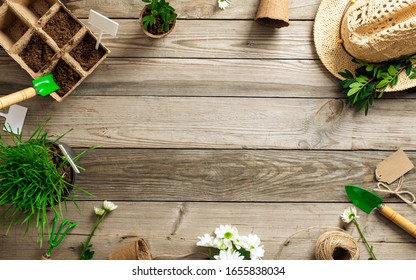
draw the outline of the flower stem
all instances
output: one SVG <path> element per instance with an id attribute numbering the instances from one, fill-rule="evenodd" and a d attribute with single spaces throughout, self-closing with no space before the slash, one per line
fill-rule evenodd
<path id="1" fill-rule="evenodd" d="M 106 210 L 103 215 L 97 217 L 97 219 L 92 231 L 89 236 L 84 246 L 80 255 L 82 260 L 82 258 L 85 254 L 88 249 L 90 243 L 92 238 L 93 237 L 96 230 L 106 215 L 108 211 Z"/>
<path id="2" fill-rule="evenodd" d="M 359 233 L 361 238 L 363 241 L 366 247 L 370 254 L 372 260 L 377 260 L 376 256 L 374 255 L 372 246 L 369 245 L 365 237 L 364 236 L 362 231 L 360 227 L 358 222 L 357 222 L 356 218 L 352 218 L 354 219 L 352 220 L 356 227 Z"/>

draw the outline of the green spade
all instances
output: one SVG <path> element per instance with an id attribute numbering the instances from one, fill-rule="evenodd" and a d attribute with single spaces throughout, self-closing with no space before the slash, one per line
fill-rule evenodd
<path id="1" fill-rule="evenodd" d="M 37 95 L 45 96 L 50 94 L 60 88 L 56 83 L 52 74 L 48 74 L 36 79 L 32 81 L 33 86 L 7 95 L 0 98 L 0 110 L 14 104 L 18 103 L 33 97 Z"/>
<path id="2" fill-rule="evenodd" d="M 363 188 L 357 186 L 347 185 L 345 188 L 347 194 L 353 204 L 368 214 L 374 209 L 378 209 L 381 214 L 400 227 L 414 237 L 416 237 L 416 225 L 411 222 L 392 209 L 388 206 L 383 203 L 383 199 L 375 194 Z"/>

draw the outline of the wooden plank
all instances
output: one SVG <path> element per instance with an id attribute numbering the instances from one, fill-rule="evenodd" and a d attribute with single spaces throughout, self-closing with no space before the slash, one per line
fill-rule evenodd
<path id="1" fill-rule="evenodd" d="M 75 147 L 83 147 L 97 145 L 104 148 L 195 148 L 236 149 L 304 149 L 353 150 L 372 149 L 393 151 L 401 147 L 405 150 L 416 150 L 416 136 L 413 124 L 415 100 L 378 100 L 372 109 L 369 116 L 365 116 L 363 112 L 357 113 L 345 105 L 344 100 L 322 99 L 218 98 L 199 98 L 131 97 L 82 97 L 74 95 L 61 103 L 43 98 L 35 98 L 21 104 L 30 108 L 28 114 L 24 129 L 29 134 L 37 124 L 51 117 L 48 127 L 53 134 L 62 134 L 73 126 L 76 131 L 66 136 L 66 142 Z"/>
<path id="2" fill-rule="evenodd" d="M 245 0 L 233 1 L 232 5 L 224 11 L 220 10 L 217 5 L 217 1 L 213 0 L 209 1 L 203 0 L 171 0 L 170 3 L 176 10 L 180 18 L 191 19 L 197 18 L 224 19 L 253 19 L 257 10 L 258 4 L 258 0 Z M 93 9 L 109 17 L 120 18 L 137 18 L 144 4 L 143 2 L 135 0 L 112 1 L 104 0 L 64 0 L 62 1 L 77 17 L 88 17 L 88 10 Z M 289 8 L 289 15 L 290 19 L 314 19 L 320 0 L 291 0 Z"/>
<path id="3" fill-rule="evenodd" d="M 283 29 L 278 32 L 273 32 L 251 22 L 238 20 L 234 21 L 224 20 L 181 20 L 177 23 L 175 32 L 161 40 L 156 40 L 146 37 L 140 29 L 137 20 L 119 19 L 120 27 L 116 38 L 105 34 L 102 41 L 111 51 L 110 57 L 127 58 L 141 58 L 148 57 L 160 58 L 164 57 L 171 58 L 249 58 L 258 59 L 262 58 L 273 59 L 318 59 L 314 49 L 312 34 L 312 21 L 294 21 L 289 29 Z M 8 56 L 5 52 L 1 51 L 0 56 Z M 88 21 L 84 18 L 83 22 L 88 26 Z M 233 30 L 232 35 L 228 30 Z M 97 36 L 98 31 L 94 30 Z M 222 27 L 226 25 L 226 30 Z"/>
<path id="4" fill-rule="evenodd" d="M 392 152 L 386 151 L 359 151 L 355 152 L 345 151 L 331 151 L 229 150 L 128 149 L 127 149 L 97 149 L 84 155 L 78 163 L 87 169 L 77 177 L 77 184 L 91 191 L 98 197 L 108 197 L 121 201 L 206 201 L 275 202 L 349 202 L 344 190 L 344 185 L 353 184 L 372 189 L 377 188 L 374 173 L 377 164 L 389 156 Z M 410 190 L 416 183 L 415 171 L 411 170 L 405 177 L 403 189 Z M 387 202 L 402 202 L 396 197 L 380 194 Z M 405 152 L 411 160 L 416 160 L 416 152 Z M 91 197 L 83 196 L 79 199 L 90 200 Z M 390 187 L 395 189 L 395 184 Z"/>
<path id="5" fill-rule="evenodd" d="M 292 60 L 288 61 L 272 60 L 248 60 L 242 59 L 232 60 L 224 59 L 220 60 L 210 59 L 146 59 L 107 59 L 76 90 L 76 95 L 119 95 L 196 96 L 287 96 L 340 97 L 340 88 L 336 79 L 326 71 L 319 62 L 311 60 Z M 24 71 L 10 58 L 4 58 L 4 64 L 0 63 L 0 72 L 9 73 L 0 77 L 0 82 L 6 86 L 0 89 L 0 94 L 5 94 L 15 90 L 24 88 L 31 84 L 30 76 Z M 158 89 L 150 93 L 149 88 Z"/>
<path id="6" fill-rule="evenodd" d="M 198 252 L 206 252 L 204 248 L 196 247 L 197 237 L 206 233 L 213 234 L 214 229 L 220 225 L 229 223 L 238 227 L 240 235 L 256 234 L 260 237 L 265 247 L 265 259 L 273 259 L 278 255 L 280 259 L 313 259 L 316 239 L 324 232 L 345 226 L 340 221 L 339 215 L 348 204 L 322 204 L 312 203 L 284 204 L 216 203 L 136 203 L 116 202 L 119 206 L 100 226 L 92 240 L 96 250 L 95 259 L 106 259 L 110 252 L 141 237 L 147 241 L 154 255 L 165 259 L 175 256 Z M 416 259 L 416 244 L 414 238 L 381 217 L 378 213 L 360 214 L 359 222 L 367 239 L 374 247 L 374 252 L 379 259 Z M 79 256 L 80 242 L 85 242 L 95 221 L 93 206 L 100 206 L 100 202 L 80 202 L 81 213 L 71 207 L 66 218 L 78 222 L 78 226 L 74 228 L 61 245 L 54 252 L 54 259 L 75 259 Z M 2 236 L 0 244 L 1 259 L 37 259 L 46 249 L 37 248 L 35 235 L 31 230 L 22 242 L 20 229 L 14 229 L 9 237 Z M 404 215 L 414 218 L 414 211 L 406 205 L 394 205 L 394 207 Z M 359 236 L 354 226 L 350 224 L 345 227 L 357 240 Z M 368 253 L 360 242 L 362 259 L 368 259 Z M 289 245 L 283 246 L 285 242 L 291 236 Z M 204 256 L 192 256 L 197 259 Z"/>
<path id="7" fill-rule="evenodd" d="M 307 21 L 294 21 L 289 29 L 283 29 L 278 32 L 273 32 L 249 21 L 201 20 L 182 20 L 177 22 L 174 32 L 162 40 L 151 39 L 144 35 L 138 26 L 137 20 L 119 20 L 120 26 L 117 38 L 104 35 L 103 42 L 111 51 L 110 57 L 154 57 L 159 58 L 163 57 L 176 58 L 247 58 L 258 59 L 262 58 L 269 59 L 318 59 L 313 42 L 312 33 L 313 22 Z"/>

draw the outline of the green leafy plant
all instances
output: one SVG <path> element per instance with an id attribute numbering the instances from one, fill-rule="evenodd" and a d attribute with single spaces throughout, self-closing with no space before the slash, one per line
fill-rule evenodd
<path id="1" fill-rule="evenodd" d="M 146 3 L 147 3 L 145 7 L 146 9 L 141 20 L 143 24 L 143 28 L 149 32 L 155 35 L 166 33 L 170 30 L 173 24 L 177 17 L 175 10 L 169 3 L 164 0 L 141 0 Z"/>
<path id="2" fill-rule="evenodd" d="M 405 71 L 406 75 L 411 79 L 416 78 L 416 68 L 414 65 L 415 61 L 414 60 L 415 56 L 403 56 L 397 59 L 375 64 L 376 63 L 369 63 L 355 59 L 352 60 L 361 66 L 355 70 L 355 75 L 347 70 L 338 73 L 346 79 L 339 82 L 342 88 L 342 92 L 347 95 L 349 103 L 356 107 L 356 111 L 359 111 L 365 107 L 365 115 L 368 115 L 369 107 L 373 104 L 375 99 L 382 98 L 385 91 L 388 86 L 395 86 L 398 82 L 399 74 Z"/>
<path id="3" fill-rule="evenodd" d="M 7 226 L 6 234 L 7 236 L 12 226 L 22 224 L 26 226 L 25 234 L 33 224 L 36 228 L 38 235 L 38 241 L 42 247 L 44 233 L 46 228 L 49 235 L 49 227 L 47 214 L 50 210 L 58 218 L 62 217 L 63 204 L 66 208 L 66 198 L 73 202 L 75 206 L 79 209 L 71 193 L 72 189 L 78 190 L 88 195 L 93 195 L 84 189 L 73 184 L 68 174 L 72 174 L 68 159 L 64 156 L 56 145 L 68 132 L 52 140 L 44 129 L 46 123 L 39 125 L 30 137 L 24 142 L 22 135 L 15 135 L 9 131 L 10 141 L 5 141 L 4 137 L 0 135 L 0 204 L 3 208 L 0 217 L 0 226 Z M 87 150 L 77 155 L 72 161 L 76 162 Z M 80 170 L 84 168 L 78 166 Z"/>

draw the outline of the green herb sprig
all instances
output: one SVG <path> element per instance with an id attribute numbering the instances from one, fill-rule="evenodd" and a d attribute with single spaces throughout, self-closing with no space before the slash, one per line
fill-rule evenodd
<path id="1" fill-rule="evenodd" d="M 155 35 L 159 34 L 166 33 L 170 30 L 171 26 L 176 19 L 177 15 L 174 8 L 170 4 L 164 0 L 142 0 L 143 2 L 148 3 L 145 7 L 150 10 L 150 14 L 145 15 L 142 17 L 142 21 L 144 29 Z"/>
<path id="2" fill-rule="evenodd" d="M 411 79 L 416 78 L 415 55 L 410 55 L 408 56 L 403 56 L 397 59 L 388 61 L 381 63 L 369 63 L 357 59 L 353 59 L 353 62 L 357 63 L 361 66 L 355 70 L 355 75 L 347 70 L 338 73 L 345 79 L 340 82 L 342 88 L 342 92 L 347 96 L 348 103 L 356 107 L 357 112 L 364 108 L 365 108 L 365 115 L 368 115 L 369 107 L 374 104 L 374 100 L 382 98 L 385 91 L 388 86 L 395 86 L 398 82 L 399 74 L 405 71 L 406 75 Z"/>

